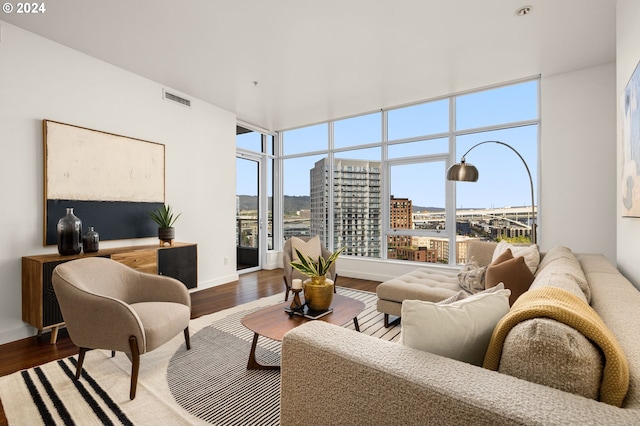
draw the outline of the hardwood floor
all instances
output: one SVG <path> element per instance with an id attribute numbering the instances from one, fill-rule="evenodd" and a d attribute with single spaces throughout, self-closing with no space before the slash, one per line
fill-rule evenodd
<path id="1" fill-rule="evenodd" d="M 239 280 L 234 282 L 191 293 L 192 307 L 192 318 L 219 311 L 282 292 L 284 287 L 281 269 L 269 271 L 265 270 L 241 275 Z M 49 343 L 50 337 L 49 333 L 5 344 L 0 346 L 0 377 L 18 371 L 77 354 L 79 349 L 71 342 L 65 328 L 59 332 L 57 343 L 53 345 Z M 337 282 L 339 286 L 374 292 L 379 282 L 345 277 L 339 277 Z M 3 409 L 0 403 L 0 426 L 6 426 L 7 422 Z"/>

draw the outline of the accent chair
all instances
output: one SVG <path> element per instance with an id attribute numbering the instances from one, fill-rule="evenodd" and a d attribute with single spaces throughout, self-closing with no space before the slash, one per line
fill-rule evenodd
<path id="1" fill-rule="evenodd" d="M 70 338 L 80 349 L 75 379 L 80 379 L 84 358 L 87 351 L 93 349 L 112 350 L 112 358 L 117 350 L 126 353 L 132 362 L 130 394 L 131 401 L 135 398 L 141 354 L 152 351 L 170 340 L 182 331 L 185 339 L 186 347 L 190 350 L 189 324 L 191 309 L 191 299 L 185 285 L 174 278 L 139 272 L 111 259 L 96 257 L 91 257 L 71 261 L 58 265 L 52 275 L 53 285 Z"/>
<path id="2" fill-rule="evenodd" d="M 298 239 L 305 243 L 314 243 L 313 238 L 317 239 L 317 249 L 325 260 L 329 258 L 333 253 L 319 243 L 319 237 L 291 237 L 285 241 L 283 249 L 283 261 L 285 292 L 285 301 L 287 301 L 291 290 L 292 280 L 295 279 L 302 279 L 303 281 L 309 277 L 302 274 L 298 271 L 292 268 L 290 264 L 294 257 L 293 253 L 293 242 Z M 335 263 L 329 268 L 328 278 L 334 282 L 334 292 L 338 277 Z M 304 254 L 307 254 L 303 251 Z"/>

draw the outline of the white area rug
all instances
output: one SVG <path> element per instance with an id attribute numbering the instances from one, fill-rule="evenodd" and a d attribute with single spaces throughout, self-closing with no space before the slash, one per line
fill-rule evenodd
<path id="1" fill-rule="evenodd" d="M 86 354 L 82 380 L 74 381 L 76 357 L 67 358 L 0 378 L 0 396 L 9 425 L 91 425 L 116 424 L 131 425 L 236 424 L 241 425 L 258 424 L 262 425 L 279 424 L 279 371 L 246 370 L 246 366 L 253 333 L 241 325 L 240 319 L 250 311 L 281 302 L 284 296 L 280 294 L 195 319 L 190 322 L 192 350 L 186 351 L 182 333 L 160 348 L 142 356 L 136 400 L 128 400 L 131 363 L 122 352 L 111 358 L 110 351 L 93 350 Z M 382 316 L 375 308 L 376 294 L 338 287 L 338 293 L 361 300 L 367 305 L 365 311 L 358 316 L 361 332 L 391 341 L 399 340 L 400 326 L 384 329 Z M 261 337 L 258 343 L 257 359 L 266 364 L 279 364 L 280 343 Z M 353 322 L 349 321 L 344 327 L 354 329 Z"/>

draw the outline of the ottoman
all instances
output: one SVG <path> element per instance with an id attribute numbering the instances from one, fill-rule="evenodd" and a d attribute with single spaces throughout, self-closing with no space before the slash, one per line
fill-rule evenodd
<path id="1" fill-rule="evenodd" d="M 457 293 L 461 289 L 458 283 L 458 274 L 459 270 L 434 267 L 418 269 L 382 283 L 377 288 L 377 310 L 384 314 L 384 324 L 386 328 L 398 322 L 399 318 L 390 323 L 388 315 L 401 316 L 402 300 L 420 300 L 434 302 L 439 302 Z M 490 264 L 497 243 L 475 240 L 468 243 L 467 252 L 467 259 L 472 259 L 481 266 Z"/>
<path id="2" fill-rule="evenodd" d="M 458 283 L 458 271 L 437 271 L 422 269 L 418 269 L 387 281 L 380 284 L 376 290 L 378 298 L 377 305 L 377 311 L 384 313 L 384 325 L 387 327 L 398 322 L 398 318 L 392 323 L 389 322 L 389 315 L 400 316 L 403 300 L 420 300 L 434 302 L 438 302 L 456 294 L 461 289 Z"/>

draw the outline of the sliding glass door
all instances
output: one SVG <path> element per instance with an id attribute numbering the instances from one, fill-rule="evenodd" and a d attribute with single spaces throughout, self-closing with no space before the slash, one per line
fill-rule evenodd
<path id="1" fill-rule="evenodd" d="M 242 270 L 255 268 L 260 266 L 260 236 L 261 222 L 260 218 L 259 187 L 260 163 L 259 159 L 247 158 L 238 156 L 236 160 L 236 171 L 237 177 L 236 182 L 237 188 L 236 211 L 236 234 L 237 256 L 237 270 Z"/>

